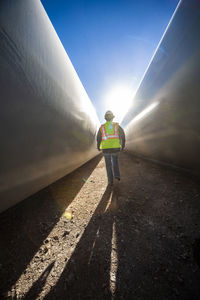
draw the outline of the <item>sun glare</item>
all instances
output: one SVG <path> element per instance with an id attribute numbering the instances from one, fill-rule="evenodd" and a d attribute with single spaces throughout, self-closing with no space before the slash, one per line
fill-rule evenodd
<path id="1" fill-rule="evenodd" d="M 114 113 L 115 117 L 115 121 L 119 122 L 120 123 L 127 112 L 129 108 L 134 95 L 132 90 L 129 88 L 125 86 L 117 86 L 113 88 L 107 93 L 107 94 L 105 98 L 105 110 L 110 110 Z"/>

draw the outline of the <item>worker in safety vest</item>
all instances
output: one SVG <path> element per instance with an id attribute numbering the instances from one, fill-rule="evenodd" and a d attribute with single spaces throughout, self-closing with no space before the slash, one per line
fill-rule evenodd
<path id="1" fill-rule="evenodd" d="M 108 111 L 105 113 L 105 117 L 106 123 L 101 125 L 98 132 L 97 137 L 97 147 L 100 152 L 102 150 L 105 159 L 108 181 L 108 185 L 113 185 L 113 178 L 120 180 L 120 174 L 118 162 L 118 155 L 120 151 L 124 149 L 125 145 L 125 136 L 124 131 L 120 126 L 118 123 L 113 122 L 114 117 L 115 117 L 112 112 L 113 111 Z"/>

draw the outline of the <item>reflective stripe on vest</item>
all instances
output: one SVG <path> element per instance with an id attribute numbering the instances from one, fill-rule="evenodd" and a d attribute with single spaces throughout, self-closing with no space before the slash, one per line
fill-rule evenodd
<path id="1" fill-rule="evenodd" d="M 113 123 L 114 133 L 112 134 L 107 133 L 106 130 L 105 124 L 101 125 L 102 140 L 104 141 L 108 139 L 119 139 L 118 127 L 118 123 Z"/>

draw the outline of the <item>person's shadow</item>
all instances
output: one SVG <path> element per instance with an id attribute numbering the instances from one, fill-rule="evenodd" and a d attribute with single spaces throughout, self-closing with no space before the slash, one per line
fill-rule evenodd
<path id="1" fill-rule="evenodd" d="M 111 299 L 112 297 L 110 290 L 110 263 L 112 243 L 113 216 L 109 209 L 109 201 L 112 201 L 112 188 L 107 187 L 100 202 L 95 211 L 77 246 L 59 280 L 56 286 L 55 285 L 44 299 Z"/>
<path id="2" fill-rule="evenodd" d="M 45 286 L 46 280 L 52 269 L 55 263 L 55 261 L 51 263 L 44 271 L 28 292 L 23 299 L 26 300 L 32 299 L 36 299 L 39 294 L 42 291 L 44 284 Z"/>

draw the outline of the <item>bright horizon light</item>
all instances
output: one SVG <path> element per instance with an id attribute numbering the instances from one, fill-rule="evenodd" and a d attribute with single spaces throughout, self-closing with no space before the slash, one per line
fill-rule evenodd
<path id="1" fill-rule="evenodd" d="M 105 99 L 105 111 L 110 110 L 112 111 L 115 116 L 115 121 L 120 123 L 130 107 L 134 95 L 133 91 L 130 88 L 126 86 L 122 86 L 118 85 L 119 86 L 114 87 L 106 94 Z"/>

